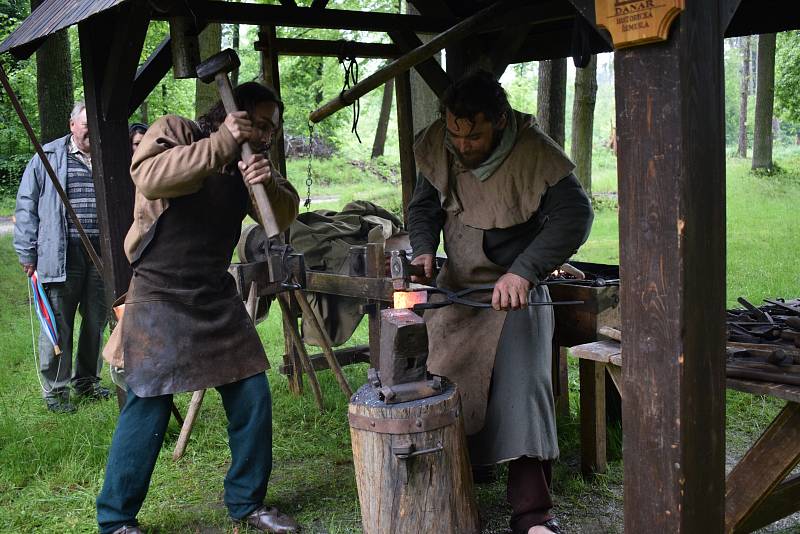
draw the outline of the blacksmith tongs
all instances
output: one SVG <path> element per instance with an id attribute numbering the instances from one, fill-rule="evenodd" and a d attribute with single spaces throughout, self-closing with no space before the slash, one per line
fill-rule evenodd
<path id="1" fill-rule="evenodd" d="M 491 302 L 483 302 L 472 300 L 466 297 L 475 293 L 493 291 L 495 285 L 489 284 L 487 285 L 482 285 L 457 291 L 451 291 L 445 288 L 433 287 L 426 290 L 430 293 L 441 294 L 445 296 L 445 300 L 433 302 L 419 303 L 413 306 L 413 311 L 418 311 L 428 309 L 435 309 L 447 306 L 453 304 L 459 304 L 471 307 L 480 308 L 492 308 Z M 527 306 L 541 306 L 574 305 L 582 304 L 585 302 L 581 300 L 546 302 L 532 302 L 533 290 L 529 290 Z"/>

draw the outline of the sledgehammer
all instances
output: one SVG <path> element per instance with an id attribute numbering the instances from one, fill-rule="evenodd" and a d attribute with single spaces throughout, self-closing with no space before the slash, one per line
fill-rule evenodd
<path id="1" fill-rule="evenodd" d="M 217 88 L 227 114 L 239 111 L 227 73 L 240 66 L 240 61 L 236 52 L 231 49 L 226 49 L 201 62 L 196 69 L 197 77 L 205 83 L 216 82 Z M 268 237 L 276 237 L 280 232 L 273 210 L 268 198 L 264 185 L 259 183 L 255 185 L 247 185 L 256 203 L 256 208 Z M 244 142 L 241 147 L 243 160 L 248 160 L 253 153 L 248 143 Z"/>

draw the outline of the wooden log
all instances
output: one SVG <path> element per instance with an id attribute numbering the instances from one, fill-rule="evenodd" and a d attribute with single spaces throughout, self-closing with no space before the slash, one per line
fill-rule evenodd
<path id="1" fill-rule="evenodd" d="M 198 390 L 193 393 L 177 442 L 173 454 L 173 460 L 177 461 L 184 455 L 193 427 L 204 398 L 205 390 Z"/>
<path id="2" fill-rule="evenodd" d="M 396 93 L 398 138 L 399 143 L 401 178 L 403 217 L 404 223 L 408 226 L 408 206 L 411 200 L 417 177 L 415 160 L 413 150 L 414 133 L 413 128 L 413 108 L 410 72 L 399 74 L 395 79 Z"/>
<path id="3" fill-rule="evenodd" d="M 320 121 L 353 102 L 370 91 L 382 85 L 388 80 L 430 58 L 449 44 L 454 43 L 478 31 L 488 20 L 508 10 L 512 3 L 508 1 L 500 1 L 463 20 L 435 37 L 428 42 L 418 47 L 354 85 L 351 89 L 343 92 L 336 98 L 328 102 L 309 115 L 309 120 L 315 123 Z"/>
<path id="4" fill-rule="evenodd" d="M 340 366 L 344 366 L 357 363 L 369 363 L 369 345 L 359 345 L 357 346 L 335 350 L 334 354 Z M 329 369 L 327 359 L 323 353 L 309 355 L 315 371 L 319 371 Z M 291 376 L 294 372 L 294 367 L 291 363 L 291 358 L 288 354 L 284 354 L 284 360 L 285 364 L 279 367 L 279 373 Z"/>
<path id="5" fill-rule="evenodd" d="M 368 322 L 370 354 L 370 365 L 374 368 L 379 368 L 381 345 L 380 347 L 381 316 L 380 312 L 381 302 L 374 297 L 368 301 Z M 367 276 L 384 282 L 388 282 L 391 288 L 391 283 L 389 279 L 385 278 L 386 273 L 385 260 L 385 252 L 383 244 L 371 243 L 367 245 L 366 266 L 366 272 Z M 393 294 L 393 287 L 390 291 L 390 295 Z"/>
<path id="6" fill-rule="evenodd" d="M 362 386 L 351 400 L 348 410 L 356 478 L 361 509 L 363 531 L 367 534 L 387 534 L 425 532 L 470 534 L 480 532 L 480 523 L 473 491 L 472 478 L 458 393 L 454 385 L 449 384 L 442 394 L 413 402 L 387 405 L 380 401 L 370 385 Z M 412 455 L 403 459 L 403 453 Z"/>

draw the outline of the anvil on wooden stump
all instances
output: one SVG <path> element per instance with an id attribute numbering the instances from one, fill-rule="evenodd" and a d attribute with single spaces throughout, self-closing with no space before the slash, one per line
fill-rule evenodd
<path id="1" fill-rule="evenodd" d="M 371 368 L 368 373 L 368 380 L 378 394 L 379 398 L 388 404 L 407 402 L 425 398 L 442 393 L 442 376 L 428 376 L 426 365 L 428 353 L 428 344 L 427 329 L 423 319 L 409 309 L 390 308 L 381 311 L 381 328 L 379 370 Z"/>

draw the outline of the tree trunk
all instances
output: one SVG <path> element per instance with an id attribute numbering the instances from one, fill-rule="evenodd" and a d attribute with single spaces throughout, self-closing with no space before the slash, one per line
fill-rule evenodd
<path id="1" fill-rule="evenodd" d="M 36 53 L 37 79 L 37 97 L 39 113 L 40 131 L 40 142 L 45 143 L 65 135 L 69 132 L 68 122 L 74 103 L 72 70 L 69 37 L 66 30 L 62 30 L 49 37 Z M 42 0 L 31 0 L 31 12 L 40 4 Z"/>
<path id="2" fill-rule="evenodd" d="M 200 53 L 201 60 L 204 60 L 220 51 L 221 47 L 221 24 L 215 23 L 207 26 L 199 35 Z M 215 83 L 207 84 L 198 79 L 196 81 L 195 104 L 195 115 L 198 117 L 206 113 L 219 99 Z"/>
<path id="3" fill-rule="evenodd" d="M 539 76 L 537 106 L 537 116 L 541 129 L 558 144 L 563 147 L 565 142 L 566 74 L 567 76 L 566 59 L 539 61 Z"/>
<path id="4" fill-rule="evenodd" d="M 144 124 L 149 124 L 148 105 L 148 103 L 146 99 L 142 102 L 142 103 L 140 107 L 140 121 Z"/>
<path id="5" fill-rule="evenodd" d="M 393 96 L 393 90 L 394 80 L 390 79 L 384 85 L 382 101 L 378 122 L 371 154 L 371 158 L 374 159 L 383 155 L 391 112 Z"/>
<path id="6" fill-rule="evenodd" d="M 752 169 L 771 169 L 773 165 L 772 156 L 772 126 L 774 95 L 774 68 L 776 41 L 776 34 L 760 34 L 758 41 L 758 54 L 757 79 L 753 154 Z"/>
<path id="7" fill-rule="evenodd" d="M 587 194 L 591 196 L 591 181 L 593 134 L 593 123 L 597 89 L 596 73 L 597 67 L 597 58 L 593 55 L 588 65 L 584 68 L 576 69 L 575 87 L 573 105 L 571 148 L 572 158 L 576 165 L 575 173 Z"/>
<path id="8" fill-rule="evenodd" d="M 750 36 L 740 37 L 740 45 L 742 52 L 742 60 L 740 90 L 740 111 L 739 124 L 738 147 L 737 155 L 742 158 L 746 158 L 748 145 L 747 132 L 747 114 L 750 79 Z"/>

